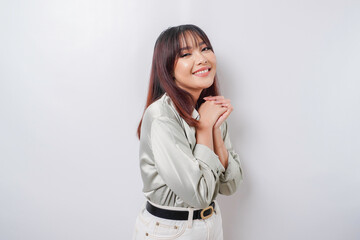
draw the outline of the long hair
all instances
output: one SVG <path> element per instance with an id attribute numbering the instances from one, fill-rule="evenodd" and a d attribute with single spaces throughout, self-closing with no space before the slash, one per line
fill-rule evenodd
<path id="1" fill-rule="evenodd" d="M 180 116 L 191 126 L 197 127 L 199 123 L 196 119 L 192 118 L 192 114 L 194 107 L 197 111 L 201 104 L 206 101 L 202 97 L 220 95 L 220 93 L 217 82 L 217 73 L 215 76 L 213 83 L 209 88 L 203 89 L 196 103 L 194 101 L 190 93 L 177 86 L 174 80 L 173 75 L 176 62 L 180 55 L 180 50 L 181 46 L 180 41 L 185 41 L 187 46 L 185 34 L 190 34 L 193 38 L 194 42 L 198 45 L 197 36 L 209 47 L 214 51 L 206 34 L 197 26 L 189 24 L 168 28 L 162 32 L 156 41 L 154 48 L 149 85 L 146 103 L 142 117 L 138 126 L 137 133 L 138 138 L 140 139 L 141 130 L 141 126 L 144 114 L 148 106 L 158 99 L 166 92 L 173 102 Z"/>

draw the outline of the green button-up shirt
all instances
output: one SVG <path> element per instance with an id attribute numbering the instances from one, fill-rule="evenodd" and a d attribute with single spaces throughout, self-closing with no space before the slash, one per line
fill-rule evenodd
<path id="1" fill-rule="evenodd" d="M 218 193 L 228 195 L 234 193 L 243 179 L 242 169 L 238 154 L 235 151 L 232 146 L 229 135 L 226 119 L 220 127 L 225 145 L 228 151 L 228 166 L 226 170 L 221 163 L 218 156 L 211 149 L 205 145 L 196 143 L 195 128 L 188 125 L 184 119 L 179 115 L 170 97 L 165 92 L 162 97 L 151 104 L 145 111 L 142 122 L 139 153 L 141 174 L 143 182 L 143 191 L 147 199 L 156 204 L 167 206 L 203 208 L 207 207 L 216 197 Z M 192 114 L 193 118 L 199 120 L 200 116 L 195 108 Z"/>

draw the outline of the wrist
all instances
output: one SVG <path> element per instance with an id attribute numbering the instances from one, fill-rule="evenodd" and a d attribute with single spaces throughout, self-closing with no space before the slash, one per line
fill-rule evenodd
<path id="1" fill-rule="evenodd" d="M 220 128 L 213 128 L 212 130 L 214 137 L 214 138 L 218 137 L 222 138 L 222 134 Z"/>
<path id="2" fill-rule="evenodd" d="M 216 127 L 215 124 L 212 129 L 214 131 L 212 132 L 220 131 L 220 127 Z"/>
<path id="3" fill-rule="evenodd" d="M 214 151 L 213 136 L 212 129 L 210 128 L 203 128 L 201 129 L 197 129 L 195 135 L 196 139 L 196 143 L 198 144 L 202 144 L 207 146 L 213 151 Z"/>
<path id="4" fill-rule="evenodd" d="M 210 124 L 205 122 L 199 122 L 199 124 L 197 128 L 195 129 L 198 131 L 212 131 L 213 127 L 214 126 Z"/>

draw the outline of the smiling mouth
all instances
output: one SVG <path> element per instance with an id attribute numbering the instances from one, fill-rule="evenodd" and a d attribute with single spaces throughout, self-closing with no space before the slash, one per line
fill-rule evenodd
<path id="1" fill-rule="evenodd" d="M 195 72 L 192 74 L 201 74 L 209 72 L 211 69 L 212 68 L 210 68 L 200 71 Z"/>

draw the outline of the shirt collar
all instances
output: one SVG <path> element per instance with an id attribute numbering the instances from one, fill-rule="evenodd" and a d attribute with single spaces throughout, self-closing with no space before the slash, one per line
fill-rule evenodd
<path id="1" fill-rule="evenodd" d="M 201 119 L 200 118 L 200 116 L 197 110 L 194 108 L 192 113 L 192 117 L 197 120 Z"/>

